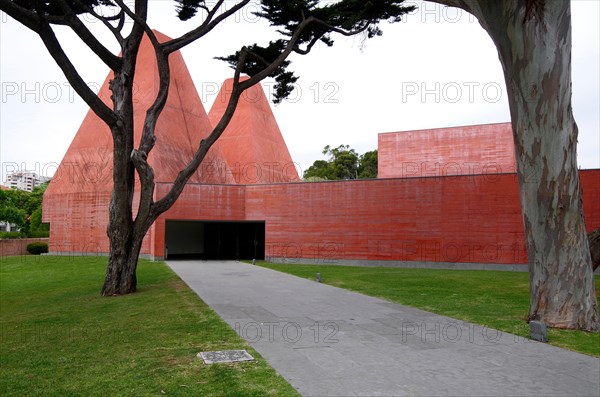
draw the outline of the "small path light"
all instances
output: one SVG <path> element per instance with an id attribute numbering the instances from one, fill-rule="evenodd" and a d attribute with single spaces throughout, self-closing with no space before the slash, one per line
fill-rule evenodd
<path id="1" fill-rule="evenodd" d="M 530 321 L 530 335 L 531 339 L 541 342 L 548 342 L 547 331 L 547 329 L 546 324 L 540 321 Z"/>
<path id="2" fill-rule="evenodd" d="M 316 281 L 320 283 L 321 281 L 321 275 L 322 274 L 318 273 L 316 275 Z"/>
<path id="3" fill-rule="evenodd" d="M 256 259 L 253 259 L 252 261 L 252 265 L 256 265 Z"/>

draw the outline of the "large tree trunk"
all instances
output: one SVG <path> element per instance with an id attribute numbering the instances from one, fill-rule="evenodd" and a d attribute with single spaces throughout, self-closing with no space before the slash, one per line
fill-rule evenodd
<path id="1" fill-rule="evenodd" d="M 122 53 L 123 65 L 122 69 L 115 71 L 113 80 L 110 81 L 111 97 L 113 108 L 120 119 L 111 128 L 113 143 L 113 190 L 109 207 L 109 222 L 107 230 L 109 241 L 109 253 L 107 269 L 104 283 L 101 292 L 103 296 L 121 295 L 136 292 L 136 273 L 137 263 L 143 239 L 147 229 L 141 234 L 136 229 L 133 217 L 133 200 L 135 188 L 135 168 L 131 159 L 131 155 L 134 149 L 134 130 L 133 83 L 138 52 L 143 32 L 136 24 L 129 38 L 125 40 Z"/>
<path id="2" fill-rule="evenodd" d="M 572 113 L 571 100 L 571 18 L 569 1 L 507 0 L 499 1 L 477 0 L 471 1 L 439 1 L 439 3 L 460 7 L 474 14 L 495 43 L 505 75 L 514 136 L 521 204 L 529 263 L 530 281 L 530 320 L 540 320 L 552 327 L 600 331 L 600 320 L 595 293 L 590 254 L 584 221 L 579 176 L 576 159 L 578 130 Z"/>
<path id="3" fill-rule="evenodd" d="M 101 292 L 103 296 L 120 295 L 135 292 L 136 288 L 136 282 L 135 271 L 143 237 L 135 235 L 132 207 L 134 188 L 135 184 L 134 169 L 128 154 L 133 150 L 133 124 L 113 128 L 114 149 L 113 154 L 113 177 L 114 185 L 109 208 L 109 222 L 107 230 L 109 241 L 109 255 L 105 281 Z M 117 78 L 113 85 L 113 98 L 117 96 L 116 90 Z"/>
<path id="4" fill-rule="evenodd" d="M 105 281 L 101 292 L 103 296 L 121 295 L 135 292 L 137 283 L 136 274 L 137 265 L 142 243 L 144 236 L 135 235 L 135 233 L 131 233 L 128 237 L 123 234 L 116 236 L 111 236 L 110 241 L 110 252 Z"/>
<path id="5" fill-rule="evenodd" d="M 101 293 L 103 296 L 122 295 L 135 292 L 137 282 L 136 273 L 138 261 L 144 237 L 155 220 L 157 215 L 145 213 L 136 217 L 135 221 L 132 220 L 131 201 L 117 196 L 125 196 L 114 193 L 112 198 L 109 210 L 109 224 L 107 232 L 109 239 L 110 250 L 105 280 Z M 150 194 L 142 190 L 141 195 Z M 131 189 L 134 186 L 132 182 Z M 119 206 L 122 201 L 123 205 Z"/>

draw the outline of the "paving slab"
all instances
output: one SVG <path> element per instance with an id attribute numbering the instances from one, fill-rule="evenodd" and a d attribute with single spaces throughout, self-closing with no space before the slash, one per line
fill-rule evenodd
<path id="1" fill-rule="evenodd" d="M 211 307 L 303 396 L 536 396 L 600 396 L 600 359 L 566 350 L 513 335 L 397 304 L 245 263 L 233 261 L 168 261 L 168 265 Z"/>

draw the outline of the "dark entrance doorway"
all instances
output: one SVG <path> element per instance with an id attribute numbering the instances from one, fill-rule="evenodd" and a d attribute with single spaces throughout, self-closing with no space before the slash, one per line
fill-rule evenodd
<path id="1" fill-rule="evenodd" d="M 253 259 L 264 259 L 265 251 L 265 221 L 259 221 L 172 221 L 167 220 L 165 234 L 165 258 L 170 259 L 221 259 L 230 260 Z"/>

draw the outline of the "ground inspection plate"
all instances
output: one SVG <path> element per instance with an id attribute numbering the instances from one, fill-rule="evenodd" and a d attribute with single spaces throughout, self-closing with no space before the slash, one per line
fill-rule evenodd
<path id="1" fill-rule="evenodd" d="M 245 350 L 230 350 L 228 351 L 222 351 L 202 352 L 198 353 L 198 357 L 202 358 L 206 364 L 221 363 L 225 363 L 245 361 L 251 361 L 255 359 Z"/>

